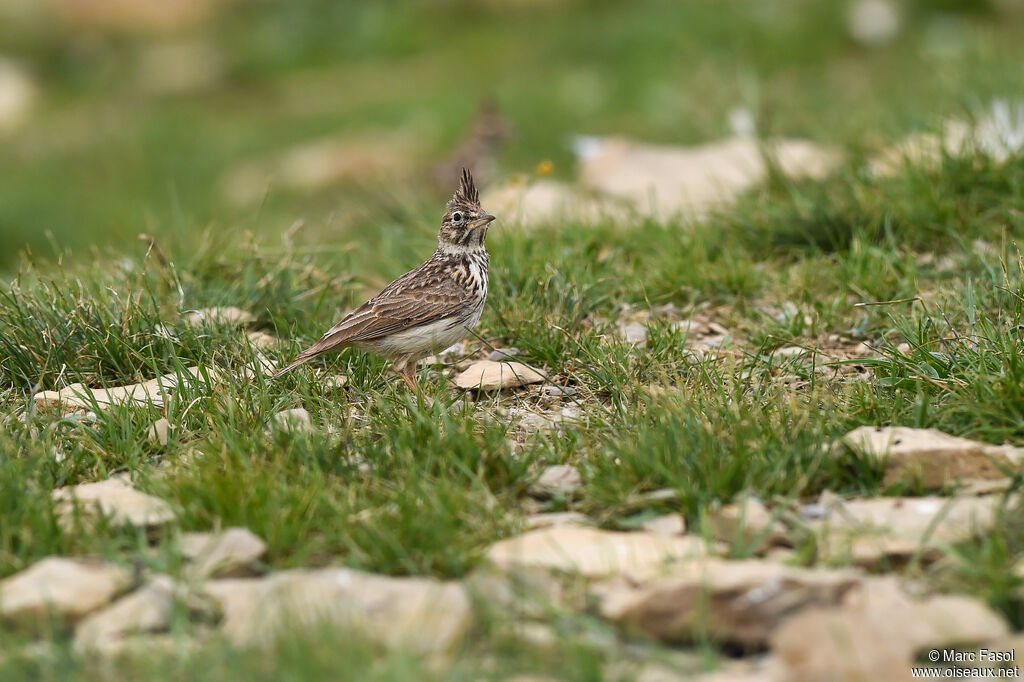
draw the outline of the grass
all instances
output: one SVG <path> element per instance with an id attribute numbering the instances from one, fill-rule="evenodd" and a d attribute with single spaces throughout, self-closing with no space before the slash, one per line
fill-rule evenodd
<path id="1" fill-rule="evenodd" d="M 764 499 L 908 492 L 882 488 L 882 473 L 857 461 L 834 461 L 820 447 L 861 424 L 933 427 L 996 444 L 1024 444 L 1021 342 L 1024 272 L 1017 241 L 1024 226 L 1024 158 L 944 158 L 938 167 L 909 166 L 891 178 L 872 177 L 862 165 L 880 140 L 971 109 L 1017 86 L 1020 17 L 907 4 L 906 29 L 892 46 L 869 52 L 846 39 L 837 3 L 716 3 L 568 3 L 549 8 L 500 8 L 456 2 L 370 5 L 309 1 L 226 9 L 209 40 L 228 62 L 224 87 L 171 98 L 146 94 L 129 76 L 129 59 L 145 46 L 128 37 L 75 60 L 61 33 L 0 33 L 11 52 L 34 64 L 49 88 L 38 119 L 24 134 L 0 141 L 0 232 L 9 282 L 0 290 L 0 578 L 53 554 L 90 555 L 176 574 L 175 533 L 245 525 L 269 543 L 265 569 L 342 564 L 380 573 L 462 578 L 472 574 L 489 544 L 520 531 L 533 504 L 524 493 L 542 466 L 569 462 L 584 475 L 579 499 L 549 499 L 543 508 L 581 510 L 606 528 L 629 528 L 656 512 L 679 512 L 698 530 L 708 509 L 746 492 Z M 505 169 L 524 172 L 548 157 L 565 178 L 571 175 L 566 139 L 573 133 L 623 133 L 661 142 L 694 143 L 727 134 L 726 113 L 739 103 L 754 111 L 762 131 L 836 142 L 851 152 L 847 166 L 825 182 L 773 182 L 699 224 L 561 225 L 530 232 L 498 227 L 491 232 L 492 282 L 488 307 L 468 351 L 514 345 L 575 396 L 556 399 L 532 392 L 456 400 L 444 364 L 423 369 L 426 403 L 409 396 L 380 359 L 349 350 L 274 382 L 247 376 L 259 349 L 231 325 L 188 326 L 182 314 L 211 304 L 243 307 L 283 345 L 259 351 L 282 361 L 313 340 L 347 308 L 430 253 L 440 201 L 420 179 L 387 189 L 360 182 L 304 193 L 273 186 L 260 206 L 233 207 L 217 189 L 221 176 L 242 161 L 341 131 L 425 126 L 429 156 L 444 152 L 479 96 L 491 91 L 520 131 L 501 161 Z M 197 654 L 103 662 L 75 656 L 64 631 L 52 632 L 53 650 L 41 656 L 16 632 L 0 627 L 0 679 L 324 679 L 499 679 L 510 670 L 584 680 L 620 676 L 622 661 L 663 659 L 688 671 L 715 665 L 720 655 L 710 642 L 681 652 L 621 639 L 588 614 L 557 614 L 555 648 L 530 643 L 500 618 L 480 623 L 450 671 L 327 633 L 253 654 L 210 640 Z M 994 532 L 962 546 L 941 567 L 907 569 L 936 588 L 975 593 L 1024 628 L 1024 605 L 1012 566 L 1024 556 L 1019 509 L 1010 508 Z M 63 530 L 52 513 L 51 489 L 121 472 L 173 505 L 179 522 L 157 540 L 104 524 Z M 216 369 L 219 380 L 184 386 L 164 407 L 99 410 L 95 419 L 60 418 L 32 407 L 32 393 L 79 381 L 95 387 L 129 383 L 197 365 Z M 674 321 L 697 315 L 728 328 L 734 344 L 721 357 L 694 355 Z M 793 345 L 849 351 L 863 342 L 875 357 L 810 367 L 773 352 Z M 579 411 L 556 431 L 524 432 L 507 415 L 509 408 Z M 634 348 L 617 337 L 616 322 L 629 311 L 652 311 L 648 344 Z M 310 411 L 316 431 L 296 434 L 274 426 L 275 412 L 301 406 Z M 164 447 L 145 436 L 161 415 L 177 427 Z M 953 56 L 936 48 L 936 26 L 954 27 Z M 78 130 L 112 109 L 120 111 L 117 125 Z M 642 492 L 675 490 L 675 501 L 642 502 Z M 317 381 L 317 373 L 347 376 L 343 387 Z M 198 634 L 180 621 L 176 634 Z"/>

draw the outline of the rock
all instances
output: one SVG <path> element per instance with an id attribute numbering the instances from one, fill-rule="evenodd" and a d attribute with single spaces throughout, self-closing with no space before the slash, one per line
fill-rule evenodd
<path id="1" fill-rule="evenodd" d="M 878 47 L 890 44 L 898 34 L 902 23 L 899 7 L 890 0 L 856 0 L 850 7 L 847 18 L 847 28 L 851 37 L 857 42 L 870 47 Z"/>
<path id="2" fill-rule="evenodd" d="M 876 155 L 869 163 L 868 168 L 871 173 L 879 177 L 888 177 L 899 173 L 908 165 L 930 170 L 939 167 L 946 156 L 959 157 L 983 154 L 998 162 L 1004 162 L 1024 149 L 1024 106 L 1018 101 L 994 100 L 989 110 L 976 113 L 972 124 L 955 118 L 944 122 L 940 133 L 916 133 L 908 136 Z"/>
<path id="3" fill-rule="evenodd" d="M 349 381 L 349 377 L 346 375 L 336 374 L 328 376 L 323 379 L 322 384 L 325 388 L 339 389 L 347 385 Z"/>
<path id="4" fill-rule="evenodd" d="M 674 565 L 667 575 L 638 588 L 614 583 L 602 590 L 600 610 L 603 616 L 614 622 L 669 642 L 688 641 L 706 631 L 714 637 L 749 647 L 763 646 L 775 628 L 797 611 L 814 606 L 839 605 L 844 595 L 861 581 L 860 574 L 847 570 L 802 569 L 762 560 L 729 561 L 717 559 L 685 561 Z"/>
<path id="5" fill-rule="evenodd" d="M 878 427 L 864 426 L 851 431 L 839 441 L 858 454 L 871 460 L 885 463 L 886 473 L 883 485 L 890 485 L 900 482 L 918 482 L 927 490 L 940 489 L 959 479 L 984 479 L 993 480 L 1005 478 L 1007 470 L 1018 471 L 1024 461 L 1024 449 L 1010 446 L 994 446 L 946 434 L 934 429 L 923 429 L 903 427 Z M 831 452 L 840 453 L 843 449 L 834 447 Z"/>
<path id="6" fill-rule="evenodd" d="M 619 337 L 626 343 L 632 345 L 645 345 L 648 337 L 649 331 L 647 326 L 638 322 L 629 322 L 627 323 L 620 323 L 618 327 Z"/>
<path id="7" fill-rule="evenodd" d="M 988 480 L 977 480 L 971 479 L 962 481 L 962 487 L 958 489 L 957 494 L 963 496 L 978 496 L 989 495 L 1006 492 L 1013 487 L 1014 480 L 1010 478 L 1000 478 Z"/>
<path id="8" fill-rule="evenodd" d="M 282 343 L 280 339 L 264 331 L 251 331 L 246 334 L 247 339 L 252 346 L 262 349 L 272 349 L 280 347 Z"/>
<path id="9" fill-rule="evenodd" d="M 819 558 L 828 561 L 851 561 L 859 566 L 874 567 L 884 561 L 903 563 L 919 552 L 923 560 L 930 561 L 939 558 L 949 547 L 983 533 L 993 525 L 1002 503 L 1000 496 L 943 498 L 937 497 L 903 498 L 899 497 L 841 500 L 823 495 L 823 501 L 800 510 L 810 531 L 816 535 Z"/>
<path id="10" fill-rule="evenodd" d="M 878 578 L 865 581 L 862 586 L 848 594 L 840 608 L 818 608 L 805 610 L 785 622 L 771 637 L 771 646 L 778 656 L 784 670 L 784 679 L 796 682 L 827 680 L 911 680 L 910 669 L 918 653 L 925 649 L 939 649 L 986 641 L 1003 636 L 1009 630 L 1003 619 L 977 600 L 960 596 L 935 596 L 917 600 L 908 595 L 895 578 Z"/>
<path id="11" fill-rule="evenodd" d="M 27 120 L 35 98 L 35 88 L 27 75 L 21 69 L 8 59 L 0 57 L 0 135 L 11 133 L 18 129 Z"/>
<path id="12" fill-rule="evenodd" d="M 454 381 L 457 387 L 467 390 L 498 390 L 543 382 L 544 376 L 532 368 L 522 363 L 516 362 L 495 362 L 487 360 L 476 362 L 456 377 Z"/>
<path id="13" fill-rule="evenodd" d="M 8 621 L 36 630 L 45 628 L 53 615 L 66 624 L 73 624 L 88 614 L 105 605 L 130 586 L 132 581 L 130 572 L 120 567 L 99 561 L 53 557 L 48 557 L 0 582 L 0 620 Z"/>
<path id="14" fill-rule="evenodd" d="M 732 544 L 738 544 L 749 550 L 760 553 L 774 546 L 788 544 L 786 529 L 777 516 L 772 514 L 756 497 L 746 497 L 737 503 L 709 510 L 706 517 L 706 523 L 711 533 L 716 539 Z"/>
<path id="15" fill-rule="evenodd" d="M 466 588 L 472 596 L 475 603 L 481 606 L 485 613 L 493 613 L 504 623 L 510 623 L 509 615 L 514 616 L 514 621 L 519 623 L 523 619 L 550 619 L 553 610 L 565 609 L 579 610 L 584 608 L 586 592 L 582 583 L 561 580 L 562 576 L 555 576 L 543 569 L 524 569 L 511 572 L 486 564 L 472 572 L 465 581 Z"/>
<path id="16" fill-rule="evenodd" d="M 515 408 L 509 408 L 506 413 L 509 423 L 515 426 L 517 430 L 529 433 L 557 430 L 565 424 L 579 421 L 580 413 L 576 406 L 568 406 L 557 410 L 542 412 L 536 412 L 525 409 Z"/>
<path id="17" fill-rule="evenodd" d="M 168 394 L 172 393 L 179 385 L 180 380 L 197 383 L 206 382 L 200 367 L 189 367 L 181 377 L 176 373 L 170 373 L 143 383 L 105 388 L 91 389 L 78 382 L 58 391 L 44 391 L 34 394 L 33 399 L 37 407 L 41 409 L 81 410 L 104 409 L 112 405 L 149 405 L 160 410 L 164 407 Z M 212 379 L 215 375 L 214 370 L 207 370 L 207 375 Z"/>
<path id="18" fill-rule="evenodd" d="M 529 492 L 532 496 L 543 499 L 558 495 L 570 497 L 580 490 L 582 486 L 582 479 L 578 470 L 570 465 L 554 465 L 546 467 L 539 477 L 529 488 Z"/>
<path id="19" fill-rule="evenodd" d="M 52 497 L 56 505 L 56 512 L 64 524 L 72 528 L 78 512 L 85 514 L 97 514 L 107 518 L 115 525 L 129 525 L 141 528 L 152 528 L 166 524 L 174 520 L 174 514 L 171 508 L 164 500 L 138 491 L 127 482 L 125 477 L 116 476 L 103 481 L 63 487 L 53 491 Z"/>
<path id="20" fill-rule="evenodd" d="M 214 605 L 212 601 L 190 592 L 187 588 L 165 575 L 159 575 L 152 578 L 146 585 L 116 601 L 108 607 L 85 618 L 76 628 L 74 644 L 77 651 L 95 650 L 102 651 L 117 651 L 126 637 L 133 634 L 166 631 L 170 626 L 176 605 L 180 604 L 191 612 L 211 618 L 214 612 Z"/>
<path id="21" fill-rule="evenodd" d="M 234 306 L 204 308 L 192 311 L 184 315 L 182 319 L 188 326 L 199 327 L 206 325 L 227 326 L 234 326 L 241 327 L 252 322 L 256 319 L 252 313 Z"/>
<path id="22" fill-rule="evenodd" d="M 107 657 L 121 659 L 127 657 L 148 661 L 158 658 L 180 659 L 201 650 L 205 642 L 197 638 L 196 631 L 201 635 L 204 629 L 195 628 L 189 636 L 178 633 L 159 632 L 155 633 L 129 634 L 122 637 L 106 639 L 96 646 L 78 645 L 79 652 L 85 654 L 101 654 Z"/>
<path id="23" fill-rule="evenodd" d="M 597 193 L 589 192 L 559 181 L 544 179 L 531 182 L 517 179 L 503 186 L 484 192 L 480 203 L 501 217 L 503 224 L 516 225 L 529 229 L 541 226 L 557 226 L 568 222 L 588 225 L 604 223 L 625 224 L 633 218 L 632 212 L 621 203 Z"/>
<path id="24" fill-rule="evenodd" d="M 473 621 L 469 597 L 461 585 L 422 578 L 380 576 L 342 568 L 283 571 L 261 579 L 226 579 L 207 582 L 206 591 L 219 602 L 224 614 L 222 632 L 238 646 L 265 646 L 281 634 L 291 634 L 296 630 L 328 625 L 353 631 L 359 635 L 386 647 L 423 655 L 441 655 L 449 653 L 461 642 Z"/>
<path id="25" fill-rule="evenodd" d="M 686 520 L 681 514 L 667 514 L 658 516 L 643 522 L 642 527 L 644 530 L 654 534 L 667 537 L 684 535 L 686 532 Z"/>
<path id="26" fill-rule="evenodd" d="M 577 389 L 571 386 L 562 386 L 547 385 L 543 386 L 537 387 L 538 392 L 545 396 L 557 398 L 574 396 L 578 393 Z"/>
<path id="27" fill-rule="evenodd" d="M 703 555 L 707 552 L 707 546 L 701 538 L 690 536 L 668 538 L 645 532 L 615 532 L 565 524 L 528 531 L 524 534 L 498 542 L 488 550 L 486 558 L 498 567 L 508 570 L 534 569 L 538 568 L 572 574 L 578 573 L 587 578 L 602 578 L 620 574 L 643 576 L 657 573 L 672 562 Z"/>
<path id="28" fill-rule="evenodd" d="M 303 408 L 293 408 L 276 413 L 273 417 L 274 424 L 281 430 L 288 432 L 307 432 L 312 430 L 312 420 L 308 411 Z"/>
<path id="29" fill-rule="evenodd" d="M 496 349 L 489 353 L 486 359 L 490 361 L 497 362 L 513 360 L 517 356 L 524 354 L 519 348 L 513 347 Z"/>
<path id="30" fill-rule="evenodd" d="M 711 210 L 730 204 L 743 193 L 765 182 L 770 172 L 764 156 L 770 157 L 779 170 L 787 177 L 821 179 L 831 173 L 842 161 L 842 153 L 804 140 L 761 140 L 751 137 L 736 137 L 695 147 L 670 147 L 614 138 L 579 138 L 576 145 L 582 183 L 586 187 L 624 201 L 642 215 L 661 221 L 682 217 L 699 219 Z"/>
<path id="31" fill-rule="evenodd" d="M 203 580 L 213 577 L 239 577 L 251 574 L 251 565 L 262 557 L 267 549 L 263 540 L 246 528 L 232 527 L 217 533 L 184 533 L 181 537 L 181 550 L 183 556 L 191 561 L 191 565 L 186 569 L 186 575 L 197 580 Z"/>
<path id="32" fill-rule="evenodd" d="M 147 437 L 149 441 L 157 443 L 162 446 L 166 446 L 169 442 L 170 424 L 166 418 L 160 418 L 151 426 L 147 433 Z"/>

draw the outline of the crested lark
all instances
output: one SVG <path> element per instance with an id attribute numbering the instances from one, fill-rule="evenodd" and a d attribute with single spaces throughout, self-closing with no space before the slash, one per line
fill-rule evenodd
<path id="1" fill-rule="evenodd" d="M 412 390 L 416 390 L 416 366 L 419 360 L 462 339 L 477 325 L 482 313 L 488 290 L 489 255 L 485 247 L 485 238 L 493 216 L 483 211 L 471 174 L 464 168 L 459 186 L 449 203 L 440 227 L 437 250 L 429 260 L 394 281 L 378 294 L 354 310 L 326 332 L 320 340 L 299 354 L 294 361 L 273 375 L 275 379 L 317 355 L 350 347 L 372 352 L 394 360 L 394 368 Z"/>

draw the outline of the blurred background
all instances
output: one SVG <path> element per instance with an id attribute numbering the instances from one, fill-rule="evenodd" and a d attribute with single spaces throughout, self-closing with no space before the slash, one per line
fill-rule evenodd
<path id="1" fill-rule="evenodd" d="M 997 99 L 1020 96 L 1024 64 L 1024 3 L 1019 0 L 636 0 L 379 0 L 0 0 L 0 272 L 11 274 L 22 260 L 74 259 L 98 251 L 138 249 L 137 234 L 153 234 L 166 249 L 187 249 L 203 233 L 266 236 L 271 243 L 294 232 L 308 249 L 344 249 L 350 244 L 408 241 L 410 253 L 428 251 L 457 167 L 472 164 L 484 184 L 499 184 L 514 176 L 573 178 L 573 136 L 623 136 L 652 143 L 693 145 L 741 132 L 800 138 L 840 146 L 854 158 L 875 152 L 904 134 L 938 128 L 946 119 L 985 109 Z"/>

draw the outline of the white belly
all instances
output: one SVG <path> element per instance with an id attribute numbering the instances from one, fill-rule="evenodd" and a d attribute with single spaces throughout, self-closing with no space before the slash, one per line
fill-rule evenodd
<path id="1" fill-rule="evenodd" d="M 407 355 L 417 357 L 424 357 L 444 349 L 464 339 L 477 324 L 482 314 L 483 306 L 481 305 L 472 316 L 463 323 L 452 324 L 454 320 L 444 320 L 395 333 L 374 342 L 376 352 L 391 357 Z"/>

